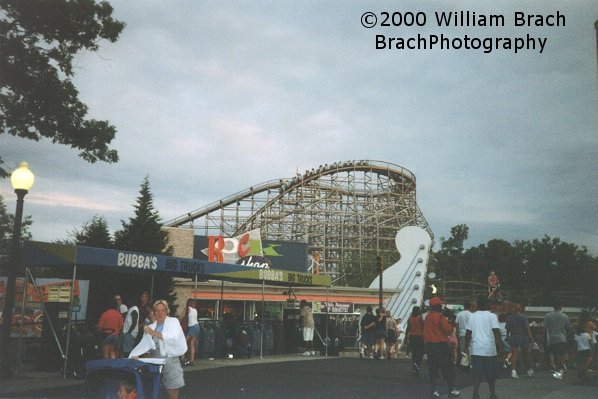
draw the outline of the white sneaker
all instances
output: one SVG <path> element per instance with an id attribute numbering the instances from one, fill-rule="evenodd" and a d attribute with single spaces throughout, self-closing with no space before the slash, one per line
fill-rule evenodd
<path id="1" fill-rule="evenodd" d="M 301 355 L 306 356 L 310 356 L 311 354 L 311 352 L 310 351 L 306 351 Z"/>
<path id="2" fill-rule="evenodd" d="M 553 376 L 555 379 L 562 380 L 563 378 L 563 374 L 557 371 L 556 370 L 553 374 Z"/>
<path id="3" fill-rule="evenodd" d="M 436 389 L 433 393 L 432 391 L 431 397 L 432 395 L 432 398 L 440 398 L 440 394 Z"/>
<path id="4" fill-rule="evenodd" d="M 529 369 L 528 371 L 527 369 L 527 375 L 528 377 L 532 377 L 534 375 L 534 371 L 533 369 Z"/>
<path id="5" fill-rule="evenodd" d="M 451 399 L 452 398 L 458 397 L 460 394 L 460 392 L 454 388 L 448 393 L 448 395 Z"/>
<path id="6" fill-rule="evenodd" d="M 516 379 L 518 379 L 519 378 L 516 370 L 512 370 L 511 374 L 511 378 Z"/>
<path id="7" fill-rule="evenodd" d="M 312 350 L 310 354 L 313 356 L 317 355 L 316 354 L 316 352 Z"/>

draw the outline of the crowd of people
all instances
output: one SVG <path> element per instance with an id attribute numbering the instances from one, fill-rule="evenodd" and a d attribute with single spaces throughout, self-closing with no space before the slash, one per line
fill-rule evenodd
<path id="1" fill-rule="evenodd" d="M 361 335 L 360 339 L 361 347 L 361 355 L 366 358 L 387 359 L 394 359 L 398 358 L 404 332 L 400 318 L 396 319 L 392 317 L 391 312 L 382 308 L 377 308 L 374 314 L 371 306 L 368 306 L 365 313 L 360 322 L 360 327 Z"/>
<path id="2" fill-rule="evenodd" d="M 510 369 L 510 377 L 517 380 L 522 369 L 527 377 L 533 377 L 544 361 L 545 369 L 550 371 L 555 379 L 562 380 L 566 370 L 576 369 L 579 378 L 585 378 L 593 373 L 592 366 L 597 364 L 594 354 L 598 334 L 596 324 L 592 319 L 589 312 L 582 312 L 573 324 L 560 305 L 555 305 L 553 310 L 545 315 L 540 328 L 531 328 L 523 306 L 518 304 L 502 302 L 491 310 L 492 300 L 485 295 L 464 304 L 464 309 L 455 316 L 452 311 L 444 307 L 439 297 L 430 298 L 428 311 L 424 314 L 419 306 L 414 306 L 407 322 L 405 345 L 410 353 L 414 373 L 420 374 L 423 360 L 426 356 L 431 388 L 431 397 L 439 397 L 439 381 L 441 374 L 448 387 L 449 397 L 459 397 L 459 392 L 455 387 L 455 367 L 462 367 L 473 373 L 474 399 L 479 397 L 479 387 L 482 381 L 487 381 L 492 398 L 496 398 L 495 385 L 496 376 L 499 368 Z M 366 312 L 362 319 L 362 330 L 376 328 L 379 318 Z"/>
<path id="3" fill-rule="evenodd" d="M 492 293 L 496 294 L 497 285 L 490 289 L 488 294 L 467 302 L 457 314 L 445 306 L 439 297 L 431 297 L 427 308 L 414 306 L 403 330 L 401 319 L 395 319 L 390 312 L 381 307 L 373 311 L 369 305 L 360 322 L 362 353 L 365 358 L 389 359 L 398 358 L 401 349 L 411 356 L 413 372 L 420 375 L 423 362 L 426 358 L 432 398 L 440 397 L 440 377 L 446 382 L 449 398 L 461 395 L 455 385 L 455 367 L 462 367 L 472 372 L 474 392 L 473 397 L 478 399 L 481 382 L 487 381 L 492 398 L 496 398 L 496 376 L 500 367 L 510 370 L 510 378 L 518 379 L 521 372 L 528 377 L 533 377 L 543 363 L 556 380 L 561 380 L 568 370 L 577 369 L 580 379 L 592 374 L 592 366 L 597 364 L 594 354 L 598 333 L 598 329 L 589 312 L 582 312 L 573 324 L 558 303 L 543 319 L 541 328 L 531 328 L 523 306 L 505 301 L 492 301 Z M 122 357 L 138 358 L 145 356 L 164 359 L 161 383 L 170 399 L 177 398 L 179 389 L 184 385 L 183 366 L 196 364 L 195 351 L 199 325 L 195 300 L 188 299 L 180 320 L 169 315 L 169 307 L 166 301 L 160 300 L 151 305 L 149 294 L 145 291 L 141 296 L 138 304 L 127 307 L 119 294 L 114 296 L 111 304 L 101 316 L 97 328 L 105 333 L 102 345 L 102 356 L 107 359 Z M 304 355 L 314 355 L 313 337 L 314 321 L 312 310 L 306 301 L 301 301 L 299 321 L 303 336 Z M 122 385 L 122 390 L 130 392 L 129 387 Z"/>
<path id="4" fill-rule="evenodd" d="M 155 301 L 151 306 L 149 293 L 143 292 L 140 298 L 139 304 L 128 307 L 124 304 L 120 295 L 115 295 L 112 300 L 112 304 L 101 315 L 97 327 L 105 336 L 101 344 L 102 357 L 106 359 L 115 359 L 121 357 L 126 357 L 134 359 L 145 357 L 160 359 L 163 363 L 161 374 L 161 384 L 169 399 L 176 399 L 179 393 L 179 389 L 185 385 L 182 365 L 195 364 L 195 343 L 193 339 L 197 336 L 197 313 L 194 300 L 189 300 L 181 320 L 170 316 L 170 309 L 168 303 L 163 300 Z M 136 393 L 134 387 L 124 381 L 119 388 L 119 397 L 135 398 Z"/>

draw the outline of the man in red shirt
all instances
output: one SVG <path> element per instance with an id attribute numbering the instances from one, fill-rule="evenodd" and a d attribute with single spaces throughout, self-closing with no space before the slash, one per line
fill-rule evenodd
<path id="1" fill-rule="evenodd" d="M 441 372 L 447 384 L 449 391 L 449 397 L 458 397 L 460 393 L 454 386 L 455 374 L 451 360 L 450 349 L 448 342 L 448 336 L 452 333 L 454 326 L 448 318 L 442 314 L 442 301 L 437 297 L 432 297 L 429 303 L 431 308 L 424 321 L 424 330 L 423 334 L 425 343 L 432 391 L 431 398 L 440 398 L 437 381 Z"/>

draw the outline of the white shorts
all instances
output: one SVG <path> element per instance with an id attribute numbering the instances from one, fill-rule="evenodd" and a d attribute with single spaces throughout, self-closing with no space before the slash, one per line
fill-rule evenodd
<path id="1" fill-rule="evenodd" d="M 303 327 L 303 340 L 306 341 L 311 341 L 313 340 L 314 332 L 314 328 L 307 327 Z"/>

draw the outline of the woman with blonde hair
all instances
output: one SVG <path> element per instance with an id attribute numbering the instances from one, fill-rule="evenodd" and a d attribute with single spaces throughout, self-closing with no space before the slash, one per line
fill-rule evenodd
<path id="1" fill-rule="evenodd" d="M 168 303 L 164 300 L 159 300 L 154 303 L 153 308 L 155 320 L 151 325 L 145 325 L 143 328 L 144 334 L 140 343 L 134 348 L 128 357 L 137 359 L 140 356 L 148 353 L 151 358 L 164 358 L 164 363 L 161 374 L 161 383 L 166 392 L 167 399 L 178 399 L 179 389 L 185 385 L 183 374 L 183 370 L 181 366 L 179 357 L 183 355 L 187 350 L 187 346 L 185 335 L 177 318 L 169 316 L 169 308 Z"/>

